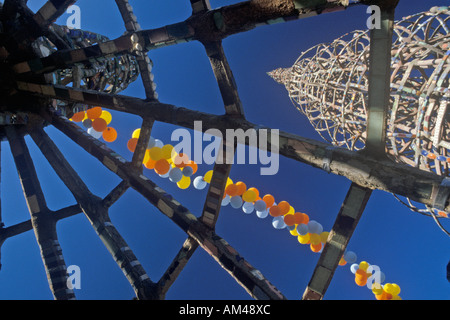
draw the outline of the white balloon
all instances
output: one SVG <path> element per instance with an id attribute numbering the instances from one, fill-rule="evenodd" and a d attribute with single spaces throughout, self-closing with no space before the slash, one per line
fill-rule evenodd
<path id="1" fill-rule="evenodd" d="M 179 182 L 182 179 L 183 175 L 183 174 L 180 168 L 176 167 L 173 167 L 169 172 L 169 180 L 175 183 Z"/>
<path id="2" fill-rule="evenodd" d="M 157 139 L 156 138 L 154 142 L 155 144 L 154 146 L 161 148 L 164 146 L 163 142 L 161 140 Z"/>
<path id="3" fill-rule="evenodd" d="M 201 190 L 205 188 L 207 184 L 207 183 L 203 178 L 203 176 L 197 176 L 194 180 L 193 182 L 194 188 L 198 189 L 196 190 Z"/>
<path id="4" fill-rule="evenodd" d="M 299 224 L 297 227 L 297 232 L 298 234 L 303 236 L 307 234 L 309 231 L 308 226 L 305 224 Z"/>
<path id="5" fill-rule="evenodd" d="M 155 138 L 151 137 L 150 138 L 148 144 L 147 149 L 150 149 L 154 147 L 155 145 Z"/>
<path id="6" fill-rule="evenodd" d="M 98 132 L 91 127 L 92 128 L 87 129 L 87 133 L 91 135 L 93 137 L 97 139 L 98 139 L 102 136 L 102 132 Z"/>
<path id="7" fill-rule="evenodd" d="M 225 198 L 222 199 L 221 206 L 227 206 L 230 202 L 231 197 L 228 195 L 226 195 Z"/>
<path id="8" fill-rule="evenodd" d="M 308 228 L 310 233 L 314 233 L 319 234 L 323 231 L 323 228 L 321 224 L 314 220 L 310 220 L 307 224 Z"/>
<path id="9" fill-rule="evenodd" d="M 283 229 L 287 226 L 286 225 L 284 222 L 284 216 L 278 216 L 273 218 L 272 224 L 275 229 Z"/>
<path id="10" fill-rule="evenodd" d="M 256 201 L 255 201 L 254 205 L 254 209 L 257 211 L 262 211 L 266 210 L 266 203 L 262 200 L 258 200 Z"/>
<path id="11" fill-rule="evenodd" d="M 350 269 L 353 274 L 357 273 L 356 272 L 359 268 L 359 264 L 355 263 L 351 265 Z"/>
<path id="12" fill-rule="evenodd" d="M 230 204 L 233 208 L 237 209 L 241 207 L 243 203 L 243 202 L 242 198 L 239 196 L 232 196 L 230 200 Z"/>
<path id="13" fill-rule="evenodd" d="M 168 178 L 169 177 L 169 173 L 171 172 L 168 172 L 162 175 L 160 174 L 158 175 L 162 178 Z"/>
<path id="14" fill-rule="evenodd" d="M 243 206 L 242 204 L 242 209 L 244 213 L 249 214 L 253 212 L 254 210 L 254 206 L 252 202 L 244 202 Z"/>
<path id="15" fill-rule="evenodd" d="M 256 213 L 257 217 L 263 219 L 267 217 L 269 213 L 269 210 L 268 209 L 261 211 L 257 211 Z"/>

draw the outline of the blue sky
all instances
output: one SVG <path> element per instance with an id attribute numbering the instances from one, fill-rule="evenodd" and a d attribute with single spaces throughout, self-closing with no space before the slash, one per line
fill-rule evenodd
<path id="1" fill-rule="evenodd" d="M 366 28 L 365 6 L 336 13 L 260 28 L 227 38 L 223 42 L 225 52 L 234 74 L 247 119 L 252 122 L 320 140 L 304 116 L 298 112 L 289 100 L 286 90 L 265 74 L 275 68 L 291 66 L 302 52 L 316 44 L 330 41 L 350 31 Z M 450 286 L 445 277 L 445 268 L 450 258 L 449 239 L 430 218 L 411 212 L 389 194 L 375 190 L 347 249 L 357 253 L 359 262 L 363 260 L 379 266 L 386 276 L 386 282 L 397 283 L 402 289 L 400 296 L 405 300 L 450 298 Z M 289 299 L 299 299 L 306 288 L 319 257 L 286 231 L 273 229 L 270 218 L 260 219 L 227 206 L 222 208 L 216 230 L 247 260 L 258 269 Z M 280 156 L 280 169 L 275 176 L 260 176 L 260 165 L 234 165 L 229 177 L 258 188 L 260 192 L 273 194 L 277 201 L 286 200 L 298 211 L 304 212 L 330 230 L 350 185 L 350 181 Z M 155 80 L 160 101 L 197 110 L 218 114 L 224 113 L 223 103 L 205 52 L 200 43 L 192 42 L 149 52 L 154 65 Z M 153 280 L 157 281 L 169 265 L 186 238 L 184 233 L 136 192 L 129 190 L 109 211 L 112 220 Z M 74 290 L 78 299 L 131 299 L 134 292 L 85 217 L 81 214 L 59 222 L 57 228 L 66 264 L 81 266 L 81 290 Z M 6 241 L 1 248 L 0 299 L 52 299 L 33 232 L 29 231 Z M 247 293 L 207 254 L 200 247 L 168 293 L 166 299 L 250 299 Z M 121 181 L 56 129 L 48 128 L 48 132 L 94 194 L 103 197 Z M 30 219 L 8 145 L 2 141 L 2 175 L 1 179 L 2 217 L 6 227 Z M 188 0 L 146 1 L 131 1 L 142 28 L 155 28 L 184 20 L 190 16 L 191 8 Z M 125 29 L 114 1 L 92 1 L 82 0 L 77 2 L 81 9 L 82 28 L 115 38 L 123 34 Z M 61 182 L 31 140 L 27 138 L 49 207 L 54 210 L 76 203 L 71 194 Z M 348 265 L 338 268 L 324 299 L 373 300 L 374 296 L 368 288 L 357 286 Z M 207 190 L 181 190 L 169 181 L 145 169 L 144 173 L 199 217 Z M 132 133 L 141 123 L 139 118 L 113 111 L 112 125 L 119 131 L 119 138 L 109 146 L 130 160 L 132 155 L 125 146 Z M 397 8 L 396 19 L 434 7 L 449 4 L 445 0 L 402 0 Z M 170 134 L 176 127 L 156 122 L 151 135 L 170 144 Z M 136 81 L 123 94 L 144 98 L 142 82 Z M 239 1 L 211 1 L 212 7 L 218 7 Z M 29 6 L 35 11 L 46 1 L 29 1 Z M 208 172 L 213 166 L 201 165 L 197 174 Z M 69 15 L 65 14 L 57 22 L 64 24 Z"/>

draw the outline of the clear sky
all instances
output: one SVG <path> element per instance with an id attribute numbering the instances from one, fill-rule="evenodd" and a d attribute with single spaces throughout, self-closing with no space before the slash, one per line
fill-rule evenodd
<path id="1" fill-rule="evenodd" d="M 330 41 L 353 30 L 366 28 L 366 7 L 357 7 L 341 12 L 260 28 L 230 37 L 223 41 L 225 52 L 234 74 L 247 119 L 252 122 L 320 140 L 304 116 L 297 111 L 290 101 L 285 89 L 265 74 L 275 68 L 291 66 L 302 52 L 316 44 Z M 386 276 L 386 282 L 398 284 L 402 290 L 400 296 L 405 299 L 450 299 L 450 283 L 446 280 L 445 268 L 450 258 L 449 239 L 431 219 L 412 212 L 399 203 L 392 195 L 375 190 L 347 248 L 358 255 L 358 262 L 363 260 L 380 267 Z M 274 230 L 270 218 L 260 219 L 253 213 L 249 215 L 228 206 L 222 208 L 216 230 L 248 261 L 257 268 L 289 299 L 299 299 L 305 290 L 319 257 L 285 230 Z M 229 176 L 235 181 L 244 181 L 247 185 L 257 187 L 262 194 L 272 193 L 277 201 L 286 200 L 298 211 L 306 213 L 313 219 L 321 223 L 326 231 L 330 230 L 350 185 L 346 178 L 332 175 L 280 156 L 280 168 L 275 176 L 260 176 L 260 165 L 234 165 Z M 200 43 L 192 42 L 151 51 L 159 101 L 215 114 L 224 114 L 222 100 L 205 52 Z M 136 255 L 152 280 L 157 281 L 169 265 L 186 238 L 184 233 L 135 191 L 129 190 L 110 210 L 111 219 Z M 128 282 L 83 214 L 58 222 L 58 235 L 67 265 L 78 265 L 81 269 L 81 289 L 74 291 L 78 299 L 131 299 L 134 294 Z M 6 241 L 1 248 L 0 299 L 52 299 L 34 234 L 30 231 Z M 168 293 L 166 299 L 251 299 L 248 295 L 209 255 L 199 248 Z M 100 163 L 55 129 L 47 128 L 48 132 L 94 194 L 103 197 L 121 180 L 103 167 Z M 3 221 L 8 226 L 30 219 L 8 145 L 2 141 L 2 171 L 1 188 Z M 185 20 L 191 13 L 189 0 L 131 1 L 142 28 L 150 29 Z M 125 29 L 114 1 L 96 1 L 80 0 L 82 29 L 104 34 L 112 39 L 122 35 Z M 75 203 L 71 194 L 54 173 L 31 139 L 27 138 L 49 207 L 56 210 Z M 338 268 L 324 299 L 373 300 L 375 295 L 366 287 L 358 287 L 348 265 Z M 182 191 L 172 183 L 145 169 L 144 173 L 197 216 L 201 214 L 207 189 L 200 191 L 191 187 Z M 109 146 L 131 161 L 131 155 L 125 144 L 142 121 L 136 117 L 113 112 L 112 124 L 119 131 L 119 138 Z M 401 0 L 396 13 L 396 19 L 437 6 L 449 5 L 445 0 Z M 156 122 L 151 135 L 169 144 L 174 126 Z M 123 94 L 144 98 L 142 83 L 136 80 Z M 239 1 L 210 0 L 213 8 Z M 28 5 L 35 11 L 46 1 L 32 0 Z M 201 165 L 197 174 L 202 174 L 211 169 L 213 165 Z M 64 24 L 69 15 L 65 14 L 57 22 Z"/>

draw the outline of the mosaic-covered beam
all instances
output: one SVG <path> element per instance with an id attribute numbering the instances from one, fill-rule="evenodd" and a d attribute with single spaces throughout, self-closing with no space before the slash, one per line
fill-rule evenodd
<path id="1" fill-rule="evenodd" d="M 363 187 L 381 190 L 407 197 L 412 200 L 426 205 L 433 206 L 439 190 L 446 190 L 446 186 L 442 185 L 443 178 L 435 174 L 388 160 L 379 160 L 367 155 L 337 147 L 333 147 L 326 143 L 304 138 L 297 135 L 279 131 L 279 141 L 268 141 L 268 149 L 279 147 L 279 154 L 321 169 L 327 164 L 327 172 L 343 176 Z M 58 86 L 37 85 L 20 82 L 17 88 L 24 92 L 31 92 L 39 96 L 50 98 L 56 98 L 69 101 L 85 103 L 89 105 L 98 105 L 115 110 L 143 116 L 150 116 L 159 121 L 194 129 L 194 121 L 201 121 L 203 132 L 213 127 L 225 133 L 225 129 L 242 129 L 246 131 L 252 128 L 258 136 L 263 129 L 267 129 L 267 136 L 271 137 L 271 128 L 253 124 L 248 121 L 227 116 L 219 116 L 157 102 L 149 102 L 136 98 L 95 92 Z M 450 210 L 450 205 L 448 197 L 442 209 L 446 211 Z"/>
<path id="2" fill-rule="evenodd" d="M 73 289 L 69 288 L 67 284 L 68 278 L 67 267 L 63 257 L 62 250 L 58 240 L 56 229 L 56 222 L 47 206 L 35 169 L 31 156 L 23 136 L 19 135 L 14 127 L 6 127 L 6 133 L 11 149 L 12 154 L 17 168 L 27 204 L 31 217 L 31 224 L 33 228 L 40 251 L 51 291 L 55 300 L 72 300 L 76 298 Z"/>

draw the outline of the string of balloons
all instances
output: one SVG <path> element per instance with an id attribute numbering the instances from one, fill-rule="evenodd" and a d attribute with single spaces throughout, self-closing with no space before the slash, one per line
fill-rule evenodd
<path id="1" fill-rule="evenodd" d="M 262 195 L 257 187 L 249 187 L 242 180 L 235 183 L 228 177 L 221 206 L 230 206 L 235 209 L 241 209 L 246 215 L 255 212 L 258 218 L 263 219 L 269 216 L 272 218 L 272 226 L 277 230 L 287 229 L 291 235 L 297 238 L 298 242 L 303 245 L 309 245 L 310 250 L 315 253 L 321 253 L 328 238 L 329 234 L 318 221 L 310 219 L 310 215 L 295 210 L 293 206 L 287 201 L 283 200 L 277 203 L 274 196 L 270 194 Z M 187 189 L 192 184 L 195 189 L 202 190 L 210 183 L 214 170 L 209 170 L 203 175 L 194 176 L 198 170 L 198 165 L 184 153 L 178 153 L 171 144 L 164 144 L 162 140 L 150 137 L 143 160 L 144 167 L 153 171 L 162 178 L 167 178 L 181 189 Z M 346 250 L 338 263 L 339 266 L 351 265 L 350 270 L 355 276 L 355 284 L 361 287 L 367 286 L 373 293 L 377 300 L 401 300 L 399 294 L 401 290 L 398 284 L 392 283 L 384 283 L 385 276 L 378 266 L 372 265 L 365 261 L 356 264 L 357 256 L 355 252 Z M 117 131 L 109 125 L 112 119 L 111 113 L 99 107 L 96 107 L 75 113 L 69 120 L 76 122 L 81 122 L 91 136 L 97 139 L 102 138 L 107 142 L 114 142 L 117 138 Z M 134 130 L 127 144 L 127 148 L 130 152 L 134 152 L 140 135 L 140 128 Z"/>

